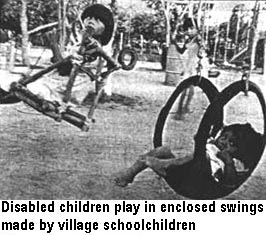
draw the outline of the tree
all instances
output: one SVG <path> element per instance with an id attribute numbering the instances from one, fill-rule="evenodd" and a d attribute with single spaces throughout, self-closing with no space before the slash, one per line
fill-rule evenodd
<path id="1" fill-rule="evenodd" d="M 59 45 L 62 56 L 63 55 L 65 50 L 66 34 L 66 6 L 67 4 L 65 0 L 59 0 L 58 5 L 58 16 L 59 40 Z"/>
<path id="2" fill-rule="evenodd" d="M 22 1 L 21 10 L 20 22 L 21 22 L 22 40 L 22 63 L 27 66 L 29 66 L 30 65 L 28 49 L 29 42 L 28 27 L 27 9 L 27 0 L 20 0 Z"/>
<path id="3" fill-rule="evenodd" d="M 28 26 L 28 30 L 34 29 L 39 26 L 57 21 L 57 4 L 55 0 L 49 0 L 45 1 L 41 0 L 27 0 L 27 8 Z M 4 6 L 4 10 L 2 10 L 0 18 L 1 18 L 1 28 L 8 29 L 13 31 L 18 34 L 21 34 L 20 16 L 21 12 L 21 6 L 22 2 L 17 0 L 8 0 L 8 3 Z"/>
<path id="4" fill-rule="evenodd" d="M 0 0 L 0 9 L 9 1 L 7 0 Z"/>

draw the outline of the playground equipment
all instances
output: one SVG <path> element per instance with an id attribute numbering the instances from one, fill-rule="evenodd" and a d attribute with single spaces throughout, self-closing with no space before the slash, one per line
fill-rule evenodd
<path id="1" fill-rule="evenodd" d="M 208 164 L 206 161 L 206 146 L 208 138 L 214 138 L 218 132 L 224 125 L 224 108 L 229 101 L 243 91 L 247 100 L 250 96 L 247 93 L 253 93 L 259 102 L 263 118 L 263 129 L 261 134 L 263 145 L 254 156 L 254 167 L 251 168 L 246 176 L 236 185 L 232 187 L 228 187 L 221 183 L 217 182 L 213 178 L 206 174 L 206 182 L 202 185 L 195 186 L 194 182 L 188 181 L 187 187 L 180 188 L 175 185 L 175 173 L 168 174 L 165 179 L 170 186 L 178 193 L 184 196 L 195 199 L 210 199 L 223 197 L 233 192 L 244 183 L 253 172 L 263 153 L 266 142 L 266 103 L 262 92 L 258 86 L 249 80 L 250 76 L 250 68 L 249 64 L 243 63 L 242 68 L 243 73 L 240 81 L 237 81 L 231 84 L 219 92 L 217 88 L 207 79 L 201 76 L 201 60 L 199 60 L 198 71 L 198 75 L 190 77 L 180 82 L 160 112 L 155 126 L 154 137 L 153 139 L 154 147 L 166 146 L 170 146 L 171 150 L 174 151 L 180 149 L 177 138 L 180 133 L 177 132 L 178 128 L 175 126 L 182 125 L 174 117 L 177 113 L 175 105 L 183 91 L 192 86 L 200 88 L 207 97 L 210 104 L 209 105 L 204 113 L 197 131 L 195 132 L 194 139 L 194 155 L 195 161 L 199 161 L 201 166 Z M 195 177 L 197 174 L 195 171 Z"/>
<path id="2" fill-rule="evenodd" d="M 76 64 L 72 64 L 72 58 L 71 56 L 61 59 L 57 62 L 46 68 L 32 75 L 23 75 L 19 81 L 12 84 L 10 89 L 8 92 L 0 88 L 0 104 L 11 104 L 23 101 L 25 103 L 44 115 L 49 117 L 53 119 L 58 122 L 63 120 L 79 128 L 83 131 L 88 131 L 90 123 L 95 121 L 93 117 L 94 112 L 104 91 L 104 85 L 99 89 L 89 110 L 87 116 L 85 116 L 75 111 L 70 108 L 60 111 L 60 105 L 56 102 L 48 101 L 33 93 L 27 88 L 27 85 L 41 78 L 46 74 L 56 69 L 60 70 L 61 67 L 67 68 L 72 67 L 67 86 L 66 95 L 65 97 L 68 101 L 76 76 L 81 72 L 87 74 L 92 81 L 96 81 L 99 83 L 104 83 L 105 79 L 113 72 L 121 68 L 127 70 L 132 64 L 128 64 L 121 59 L 122 65 L 120 66 L 115 66 L 107 67 L 107 71 L 99 73 L 95 73 L 86 65 L 91 62 L 91 58 L 95 58 L 95 52 L 97 55 L 97 48 L 88 50 L 83 52 L 83 61 L 80 65 Z M 113 59 L 106 54 L 102 57 L 108 62 L 113 61 Z"/>
<path id="3" fill-rule="evenodd" d="M 223 66 L 229 66 L 234 67 L 240 65 L 240 67 L 243 60 L 250 64 L 250 69 L 252 70 L 256 67 L 260 67 L 264 68 L 264 64 L 261 62 L 264 56 L 261 50 L 256 49 L 259 45 L 261 49 L 261 40 L 265 40 L 265 35 L 259 32 L 258 23 L 259 25 L 264 18 L 260 16 L 263 12 L 262 2 L 258 0 L 251 2 L 242 1 L 227 3 L 233 8 L 226 8 L 224 11 L 221 6 L 221 2 L 203 0 L 191 1 L 165 0 L 166 14 L 170 15 L 171 11 L 178 8 L 180 21 L 185 14 L 189 14 L 196 18 L 200 29 L 201 35 L 209 56 L 216 65 Z M 217 13 L 221 15 L 226 14 L 227 19 L 224 23 L 221 17 L 217 17 Z M 170 30 L 166 39 L 167 49 L 169 46 Z M 169 15 L 167 21 L 170 22 Z M 262 26 L 260 30 L 264 30 Z"/>
<path id="4" fill-rule="evenodd" d="M 218 25 L 212 29 L 212 37 L 208 39 L 208 43 L 212 45 L 212 57 L 215 62 L 226 65 L 241 65 L 241 62 L 244 60 L 249 63 L 251 67 L 254 67 L 255 50 L 258 40 L 258 36 L 257 27 L 260 10 L 260 2 L 257 0 L 254 3 L 253 9 L 246 9 L 244 2 L 235 6 L 232 11 L 232 13 L 228 21 Z"/>
<path id="5" fill-rule="evenodd" d="M 178 140 L 176 139 L 181 133 L 177 132 L 176 126 L 183 125 L 172 117 L 177 114 L 173 112 L 173 107 L 182 92 L 190 86 L 198 86 L 208 98 L 210 103 L 201 120 L 199 127 L 194 136 L 194 157 L 203 164 L 207 164 L 205 155 L 206 153 L 206 144 L 208 139 L 215 136 L 224 124 L 224 106 L 237 95 L 242 92 L 247 93 L 247 92 L 252 93 L 256 96 L 259 102 L 263 116 L 263 125 L 264 125 L 262 133 L 263 143 L 263 147 L 258 154 L 254 154 L 254 162 L 258 163 L 262 155 L 266 142 L 266 106 L 262 91 L 260 89 L 256 84 L 246 79 L 244 71 L 242 79 L 231 84 L 220 92 L 217 89 L 208 79 L 198 76 L 193 76 L 182 81 L 176 88 L 160 112 L 156 123 L 153 140 L 154 144 L 154 147 L 164 146 L 165 145 L 169 146 L 169 140 L 173 144 L 172 151 L 178 150 Z M 217 182 L 211 177 L 206 177 L 206 181 L 204 186 L 195 189 L 193 185 L 186 187 L 186 190 L 175 187 L 175 175 L 169 175 L 165 178 L 167 182 L 177 193 L 190 198 L 197 199 L 210 199 L 223 197 L 231 193 L 239 187 L 252 173 L 255 168 L 255 166 L 242 181 L 236 186 L 229 188 Z"/>

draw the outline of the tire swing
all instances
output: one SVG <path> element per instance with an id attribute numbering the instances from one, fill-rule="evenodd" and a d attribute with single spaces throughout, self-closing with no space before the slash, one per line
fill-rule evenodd
<path id="1" fill-rule="evenodd" d="M 119 52 L 118 58 L 118 62 L 121 64 L 122 68 L 123 69 L 128 71 L 133 69 L 135 66 L 137 62 L 138 58 L 137 52 L 133 49 L 128 47 L 124 48 Z"/>
<path id="2" fill-rule="evenodd" d="M 201 77 L 197 75 L 198 76 L 193 76 L 184 80 L 177 86 L 175 90 L 170 97 L 163 108 L 161 110 L 158 116 L 157 122 L 156 122 L 153 140 L 154 146 L 155 148 L 163 145 L 163 137 L 166 131 L 166 122 L 167 118 L 171 113 L 171 109 L 173 106 L 175 102 L 184 90 L 185 90 L 191 86 L 198 86 L 206 95 L 210 103 L 214 100 L 214 99 L 219 93 L 216 87 L 207 79 L 203 77 Z M 217 123 L 217 129 L 221 127 L 222 123 Z M 220 118 L 218 121 L 221 120 Z"/>
<path id="3" fill-rule="evenodd" d="M 179 169 L 174 168 L 165 179 L 166 181 L 173 190 L 180 195 L 194 199 L 214 199 L 223 197 L 233 192 L 246 181 L 254 170 L 262 155 L 265 147 L 266 139 L 266 107 L 264 98 L 262 92 L 256 84 L 249 81 L 247 86 L 247 81 L 243 80 L 232 83 L 215 97 L 212 100 L 201 120 L 197 133 L 195 137 L 194 156 L 193 162 L 197 161 L 200 164 L 189 163 L 184 174 L 186 174 L 188 170 L 193 173 L 193 177 L 182 179 L 182 185 L 176 183 L 178 176 Z M 210 173 L 203 175 L 206 181 L 197 183 L 198 173 L 202 174 L 201 168 L 206 166 L 208 163 L 205 156 L 206 152 L 206 144 L 209 137 L 216 135 L 223 122 L 223 108 L 231 99 L 241 92 L 246 92 L 247 90 L 255 94 L 260 104 L 262 110 L 264 127 L 262 135 L 262 145 L 258 152 L 254 154 L 254 167 L 249 172 L 247 176 L 237 185 L 233 187 L 228 187 L 216 182 L 213 178 Z M 162 141 L 161 136 L 157 136 L 158 141 L 153 142 L 159 147 Z M 161 117 L 160 121 L 163 121 L 163 117 Z M 158 132 L 161 128 L 157 127 Z"/>
<path id="4" fill-rule="evenodd" d="M 261 133 L 262 137 L 262 144 L 261 149 L 258 149 L 258 153 L 254 153 L 254 168 L 250 169 L 249 173 L 239 184 L 234 187 L 226 187 L 221 184 L 214 184 L 213 188 L 209 188 L 208 194 L 203 195 L 203 198 L 209 199 L 212 198 L 218 198 L 223 197 L 231 193 L 241 186 L 249 177 L 256 167 L 259 161 L 262 156 L 265 146 L 266 142 L 266 107 L 265 100 L 263 94 L 260 89 L 254 82 L 248 81 L 248 87 L 247 85 L 247 81 L 243 80 L 233 83 L 224 89 L 217 97 L 209 106 L 206 111 L 201 121 L 195 140 L 195 144 L 194 155 L 198 160 L 202 161 L 205 156 L 206 146 L 207 141 L 210 136 L 209 134 L 215 123 L 213 122 L 215 115 L 219 110 L 223 109 L 226 104 L 237 95 L 241 92 L 251 92 L 255 94 L 260 104 L 263 116 L 263 133 Z"/>

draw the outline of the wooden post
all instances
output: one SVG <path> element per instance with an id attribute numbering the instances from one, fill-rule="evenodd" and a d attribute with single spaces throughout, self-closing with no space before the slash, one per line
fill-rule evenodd
<path id="1" fill-rule="evenodd" d="M 15 42 L 13 38 L 10 42 L 9 47 L 9 53 L 10 53 L 7 60 L 8 64 L 7 62 L 7 69 L 10 71 L 8 72 L 12 72 L 14 68 L 15 58 Z"/>
<path id="2" fill-rule="evenodd" d="M 181 80 L 183 71 L 183 62 L 182 64 L 183 57 L 177 50 L 175 45 L 171 43 L 170 24 L 169 14 L 170 12 L 170 2 L 172 1 L 166 0 L 164 2 L 163 0 L 164 6 L 164 11 L 166 22 L 166 33 L 167 31 L 166 40 L 167 55 L 166 64 L 166 71 L 164 84 L 167 85 L 173 85 L 173 86 L 177 85 L 180 80 Z M 193 7 L 193 2 L 192 0 L 192 4 L 188 6 L 183 9 L 183 13 L 179 16 L 180 20 L 184 15 L 186 11 L 192 9 Z M 181 3 L 184 4 L 184 2 Z"/>
<path id="3" fill-rule="evenodd" d="M 120 34 L 120 41 L 119 46 L 119 50 L 122 50 L 123 49 L 124 41 L 124 34 L 122 31 Z"/>
<path id="4" fill-rule="evenodd" d="M 238 15 L 237 22 L 237 26 L 236 30 L 234 44 L 235 42 L 234 55 L 235 56 L 238 52 L 238 47 L 237 49 L 238 41 L 240 26 L 240 24 L 241 16 L 239 11 L 237 14 Z"/>
<path id="5" fill-rule="evenodd" d="M 144 39 L 142 33 L 140 36 L 140 45 L 141 49 L 140 54 L 142 58 L 143 55 L 144 43 Z"/>
<path id="6" fill-rule="evenodd" d="M 22 34 L 22 61 L 23 65 L 29 66 L 30 65 L 29 56 L 29 52 L 28 54 L 29 48 L 29 43 L 28 26 L 27 9 L 27 0 L 22 0 L 21 13 L 20 19 Z"/>
<path id="7" fill-rule="evenodd" d="M 264 46 L 263 61 L 263 72 L 262 70 L 263 75 L 265 75 L 266 67 L 266 58 L 265 60 L 266 56 L 266 38 L 264 38 Z"/>
<path id="8" fill-rule="evenodd" d="M 66 4 L 65 0 L 59 0 L 58 9 L 58 19 L 59 25 L 58 23 L 59 29 L 59 42 L 61 54 L 63 55 L 65 50 L 66 32 Z"/>
<path id="9" fill-rule="evenodd" d="M 230 23 L 230 17 L 227 25 L 226 32 L 225 44 L 224 47 L 225 45 L 224 58 L 224 64 L 225 64 L 229 63 L 227 61 L 227 54 L 228 54 L 227 52 L 229 44 L 229 37 Z"/>
<path id="10" fill-rule="evenodd" d="M 259 16 L 260 10 L 260 2 L 258 1 L 256 1 L 254 8 L 253 25 L 253 35 L 251 49 L 251 59 L 250 68 L 252 71 L 255 67 L 255 60 L 256 48 L 259 38 L 259 32 L 257 28 Z"/>

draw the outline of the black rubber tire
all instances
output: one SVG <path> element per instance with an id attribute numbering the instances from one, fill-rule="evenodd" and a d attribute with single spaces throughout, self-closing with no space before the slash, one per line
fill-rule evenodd
<path id="1" fill-rule="evenodd" d="M 231 84 L 223 90 L 220 93 L 215 99 L 208 107 L 203 117 L 199 126 L 198 131 L 195 138 L 195 149 L 194 154 L 196 157 L 200 157 L 205 156 L 205 148 L 209 134 L 211 128 L 213 124 L 213 117 L 216 112 L 222 108 L 233 98 L 240 92 L 245 92 L 246 85 L 246 81 L 242 80 L 243 81 L 238 81 Z M 264 120 L 264 130 L 262 134 L 264 143 L 264 148 L 266 141 L 266 106 L 264 97 L 262 92 L 258 86 L 254 82 L 249 81 L 248 88 L 248 92 L 251 92 L 255 94 L 261 106 Z"/>
<path id="2" fill-rule="evenodd" d="M 219 94 L 219 92 L 215 86 L 207 79 L 202 77 L 200 83 L 198 83 L 199 77 L 200 76 L 193 76 L 184 80 L 177 86 L 175 90 L 171 95 L 165 105 L 161 110 L 158 116 L 157 122 L 156 122 L 153 140 L 154 148 L 162 146 L 163 138 L 163 133 L 167 117 L 172 107 L 176 100 L 183 91 L 191 86 L 198 86 L 206 95 L 209 101 L 212 102 L 215 97 Z M 217 130 L 218 128 L 219 130 L 222 125 L 222 117 L 220 117 L 220 118 L 217 122 Z"/>
<path id="3" fill-rule="evenodd" d="M 121 65 L 123 70 L 132 70 L 135 66 L 137 62 L 138 58 L 137 52 L 134 49 L 130 48 L 123 48 L 119 53 L 118 57 L 118 61 Z M 125 61 L 126 56 L 130 56 L 130 61 L 131 62 L 127 63 Z"/>
<path id="4" fill-rule="evenodd" d="M 216 98 L 211 102 L 203 116 L 196 135 L 195 140 L 194 158 L 202 162 L 204 162 L 206 152 L 206 144 L 209 137 L 209 132 L 212 127 L 213 123 L 213 117 L 215 113 L 219 110 L 223 109 L 224 106 L 234 97 L 241 92 L 245 92 L 246 81 L 238 81 L 233 83 L 220 92 Z M 264 127 L 262 135 L 263 141 L 263 145 L 261 150 L 256 157 L 256 164 L 252 170 L 251 168 L 250 174 L 244 179 L 236 187 L 230 188 L 220 185 L 218 190 L 215 190 L 220 192 L 214 197 L 218 198 L 223 197 L 235 191 L 238 187 L 244 183 L 256 167 L 262 155 L 265 148 L 266 140 L 266 106 L 264 97 L 262 92 L 258 86 L 254 82 L 249 81 L 248 91 L 255 94 L 260 104 L 262 110 L 263 118 L 263 123 Z"/>

